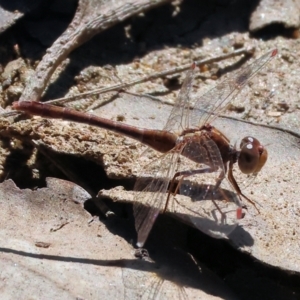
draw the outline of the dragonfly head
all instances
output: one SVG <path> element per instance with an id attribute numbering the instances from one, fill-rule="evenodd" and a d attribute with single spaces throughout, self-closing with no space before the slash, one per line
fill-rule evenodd
<path id="1" fill-rule="evenodd" d="M 268 154 L 266 148 L 262 145 L 260 143 L 257 139 L 250 136 L 246 136 L 248 137 L 243 138 L 240 144 L 240 153 L 238 159 L 238 164 L 241 171 L 245 174 L 255 174 L 259 172 L 265 164 L 267 160 Z"/>

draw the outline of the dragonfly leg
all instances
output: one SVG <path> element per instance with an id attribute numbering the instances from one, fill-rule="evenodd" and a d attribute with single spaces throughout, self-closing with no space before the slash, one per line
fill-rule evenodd
<path id="1" fill-rule="evenodd" d="M 243 194 L 234 177 L 233 174 L 232 169 L 233 171 L 233 164 L 231 161 L 229 165 L 228 175 L 228 179 L 229 181 L 232 185 L 241 200 L 241 196 L 254 206 L 258 213 L 260 214 L 260 212 L 256 205 L 256 203 Z"/>
<path id="2" fill-rule="evenodd" d="M 216 171 L 216 168 L 201 168 L 203 169 L 189 170 L 177 172 L 174 175 L 171 181 L 168 193 L 167 199 L 163 213 L 166 211 L 169 201 L 171 194 L 175 196 L 176 195 L 181 184 L 184 178 L 194 175 L 198 174 L 214 172 Z M 175 181 L 177 177 L 178 177 L 181 176 L 180 180 L 179 181 L 176 186 L 175 190 L 172 194 L 172 191 L 176 183 Z M 216 202 L 215 205 L 217 206 Z"/>
<path id="3" fill-rule="evenodd" d="M 219 189 L 222 182 L 225 177 L 225 172 L 222 170 L 218 178 L 217 177 L 217 181 L 213 191 L 213 195 L 215 195 L 216 191 L 219 190 L 221 191 L 221 189 Z M 215 206 L 221 215 L 221 221 L 222 223 L 225 222 L 226 218 L 226 216 L 222 211 L 214 199 L 212 197 L 212 201 Z"/>

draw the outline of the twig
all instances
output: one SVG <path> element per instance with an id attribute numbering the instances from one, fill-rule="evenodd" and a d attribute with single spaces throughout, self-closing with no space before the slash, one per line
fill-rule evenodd
<path id="1" fill-rule="evenodd" d="M 165 71 L 153 73 L 144 77 L 131 81 L 131 82 L 119 84 L 103 88 L 97 89 L 84 93 L 79 94 L 77 95 L 60 98 L 53 100 L 47 101 L 48 104 L 61 104 L 80 99 L 84 97 L 89 96 L 97 95 L 113 91 L 120 91 L 137 84 L 146 82 L 155 79 L 182 72 L 191 68 L 191 64 L 186 64 L 181 66 L 170 69 Z M 201 66 L 215 62 L 217 62 L 237 56 L 245 54 L 246 55 L 252 55 L 254 51 L 254 48 L 248 49 L 242 48 L 235 51 L 231 53 L 221 55 L 216 57 L 200 60 L 195 62 L 197 66 Z"/>
<path id="2" fill-rule="evenodd" d="M 137 84 L 146 82 L 153 79 L 159 78 L 178 73 L 188 70 L 191 66 L 191 64 L 186 64 L 175 68 L 160 72 L 153 73 L 144 77 L 134 80 L 128 83 L 124 83 L 111 86 L 87 92 L 72 96 L 65 97 L 47 101 L 48 104 L 62 104 L 66 103 L 83 98 L 83 97 L 97 95 L 113 91 L 121 91 L 129 87 L 133 86 Z M 254 51 L 254 48 L 247 49 L 243 48 L 235 51 L 231 53 L 225 54 L 219 56 L 201 60 L 195 62 L 197 66 L 200 66 L 215 62 L 217 62 L 237 56 L 245 54 L 246 55 L 252 55 Z M 14 116 L 20 113 L 15 111 L 11 111 L 0 114 L 1 117 L 7 117 Z M 129 92 L 123 92 L 137 96 L 136 94 Z M 147 97 L 151 97 L 150 95 L 146 95 Z M 155 98 L 156 101 L 159 98 Z M 168 104 L 172 104 L 167 102 L 166 102 Z"/>

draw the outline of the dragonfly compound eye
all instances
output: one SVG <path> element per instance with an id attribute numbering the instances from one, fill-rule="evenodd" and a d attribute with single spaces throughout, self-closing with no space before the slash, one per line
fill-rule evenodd
<path id="1" fill-rule="evenodd" d="M 254 173 L 255 174 L 259 172 L 264 165 L 267 160 L 268 154 L 266 149 L 260 143 L 257 139 L 249 136 L 244 138 L 243 138 L 240 145 L 240 154 L 238 160 L 238 164 L 241 171 L 245 174 L 250 174 Z"/>

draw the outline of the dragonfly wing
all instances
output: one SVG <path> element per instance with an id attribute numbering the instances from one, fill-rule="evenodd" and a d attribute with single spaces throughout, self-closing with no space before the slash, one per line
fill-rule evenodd
<path id="1" fill-rule="evenodd" d="M 184 178 L 180 185 L 180 194 L 186 196 L 190 197 L 191 201 L 182 203 L 174 199 L 177 205 L 177 209 L 181 214 L 186 215 L 196 228 L 209 235 L 215 237 L 224 237 L 231 233 L 236 226 L 237 222 L 237 210 L 240 206 L 239 199 L 237 195 L 232 190 L 225 176 L 225 169 L 219 149 L 213 140 L 207 138 L 199 140 L 198 145 L 196 143 L 188 145 L 184 148 L 183 155 L 189 157 L 196 158 L 204 162 L 197 168 L 191 170 L 190 175 Z M 217 182 L 220 182 L 220 187 L 216 186 Z"/>
<path id="2" fill-rule="evenodd" d="M 137 240 L 137 246 L 139 247 L 143 247 L 144 243 L 145 243 L 152 228 L 156 219 L 160 212 L 162 208 L 152 207 L 143 207 L 140 205 L 134 204 L 134 205 L 135 227 L 138 235 Z M 164 203 L 165 196 L 164 193 L 158 192 L 157 191 L 156 199 L 154 200 Z M 145 197 L 145 194 L 141 196 Z M 140 200 L 136 198 L 136 201 Z"/>
<path id="3" fill-rule="evenodd" d="M 142 300 L 159 299 L 188 300 L 189 298 L 184 286 L 177 280 L 178 270 L 167 266 L 147 262 L 139 260 L 133 260 L 125 265 L 122 269 L 122 275 L 124 286 L 124 299 L 137 299 Z"/>
<path id="4" fill-rule="evenodd" d="M 190 127 L 188 123 L 190 118 L 188 117 L 189 111 L 190 102 L 190 98 L 192 86 L 195 70 L 194 71 L 195 66 L 193 65 L 189 71 L 187 72 L 186 77 L 184 81 L 175 103 L 166 124 L 164 130 L 170 131 L 176 133 L 181 132 L 185 129 Z"/>
<path id="5" fill-rule="evenodd" d="M 192 127 L 196 128 L 206 123 L 208 123 L 219 115 L 224 112 L 227 107 L 230 103 L 237 95 L 247 83 L 261 69 L 277 54 L 277 49 L 270 51 L 256 60 L 251 64 L 233 73 L 229 78 L 222 82 L 212 89 L 203 95 L 196 101 L 193 109 L 190 115 L 190 120 L 189 122 Z"/>
<path id="6" fill-rule="evenodd" d="M 134 206 L 133 206 L 135 221 L 135 225 L 138 235 L 137 245 L 142 248 L 149 234 L 160 211 L 164 209 L 166 204 L 167 192 L 170 181 L 173 177 L 178 164 L 178 159 L 181 151 L 177 152 L 171 152 L 167 153 L 157 160 L 152 162 L 143 170 L 144 177 L 139 177 L 135 185 L 134 190 L 139 191 L 135 197 Z M 145 185 L 146 180 L 145 175 L 151 178 L 149 183 Z"/>

